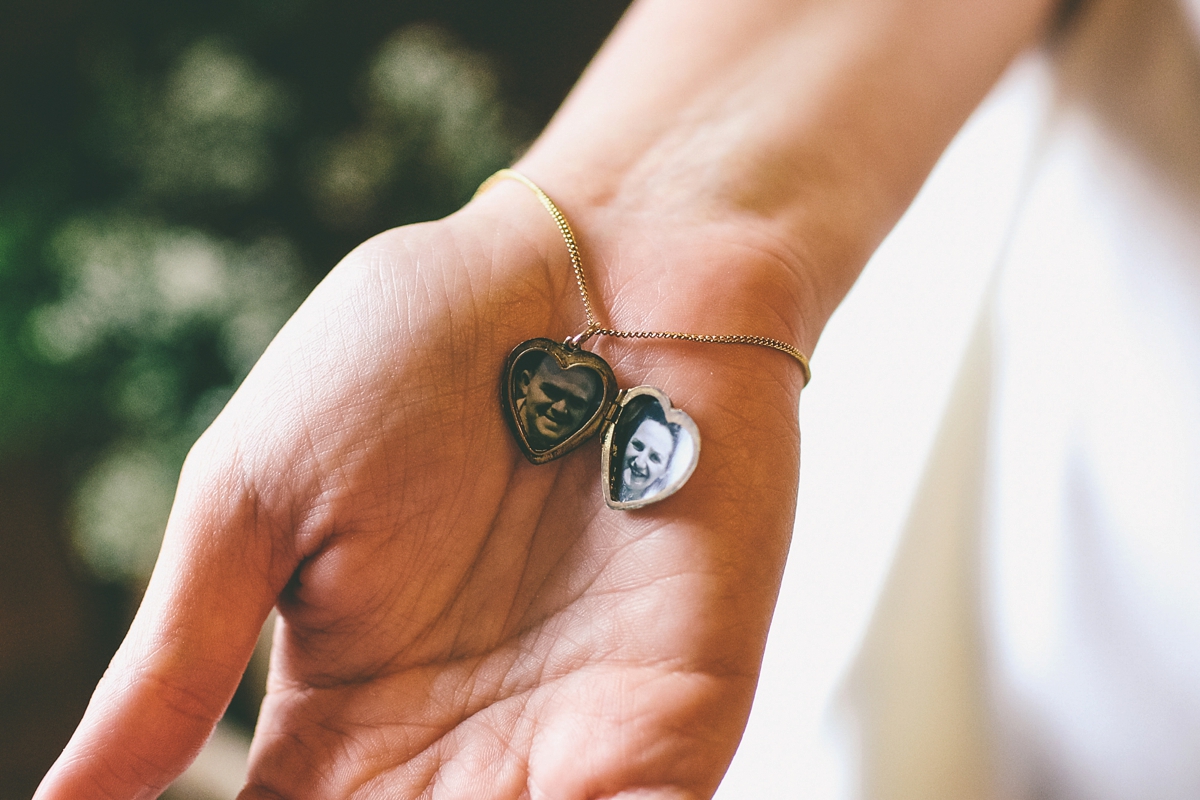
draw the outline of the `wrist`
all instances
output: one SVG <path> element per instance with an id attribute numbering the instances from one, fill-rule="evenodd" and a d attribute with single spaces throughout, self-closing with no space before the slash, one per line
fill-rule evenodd
<path id="1" fill-rule="evenodd" d="M 844 0 L 838 3 L 751 0 L 742 14 L 729 14 L 726 5 L 703 0 L 643 0 L 634 6 L 555 119 L 517 166 L 544 186 L 585 232 L 640 223 L 664 239 L 730 240 L 791 283 L 803 319 L 799 333 L 808 349 L 874 249 L 903 212 L 949 140 L 1010 59 L 1036 32 L 1050 4 L 1044 0 L 1023 0 L 997 5 L 984 0 Z M 743 268 L 734 260 L 726 272 Z"/>
<path id="2" fill-rule="evenodd" d="M 586 325 L 636 334 L 671 332 L 687 334 L 675 341 L 696 337 L 744 337 L 773 339 L 809 354 L 814 337 L 809 334 L 804 311 L 813 307 L 795 256 L 783 244 L 764 233 L 762 224 L 732 224 L 728 218 L 707 218 L 614 202 L 603 204 L 582 202 L 565 184 L 554 200 L 555 212 L 539 207 L 536 187 L 520 187 L 521 176 L 493 183 L 472 205 L 501 224 L 520 225 L 549 271 L 546 279 L 540 278 L 551 296 L 581 317 L 571 333 L 581 332 Z M 555 223 L 554 213 L 562 212 L 574 231 L 593 314 L 584 322 L 582 288 L 576 285 L 568 246 Z M 644 349 L 646 345 L 617 344 L 612 339 L 609 346 Z M 678 347 L 660 338 L 659 346 Z"/>

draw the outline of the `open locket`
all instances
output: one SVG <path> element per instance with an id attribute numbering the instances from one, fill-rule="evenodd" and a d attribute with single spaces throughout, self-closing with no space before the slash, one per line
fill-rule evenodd
<path id="1" fill-rule="evenodd" d="M 509 354 L 501 380 L 501 402 L 505 417 L 523 455 L 534 464 L 543 464 L 567 454 L 600 430 L 603 437 L 601 462 L 604 500 L 613 509 L 635 509 L 663 499 L 677 491 L 689 479 L 698 461 L 700 446 L 699 429 L 685 412 L 673 407 L 668 396 L 656 387 L 641 386 L 619 391 L 613 371 L 601 357 L 578 347 L 538 337 L 521 343 Z"/>

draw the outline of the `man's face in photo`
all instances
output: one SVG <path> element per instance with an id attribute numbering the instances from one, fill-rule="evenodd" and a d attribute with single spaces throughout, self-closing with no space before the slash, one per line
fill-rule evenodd
<path id="1" fill-rule="evenodd" d="M 531 447 L 538 450 L 547 450 L 558 444 L 581 427 L 594 409 L 600 388 L 596 377 L 583 370 L 561 370 L 552 356 L 543 359 L 536 370 L 527 370 L 518 381 L 518 389 L 525 388 L 525 397 L 520 411 L 524 430 Z"/>

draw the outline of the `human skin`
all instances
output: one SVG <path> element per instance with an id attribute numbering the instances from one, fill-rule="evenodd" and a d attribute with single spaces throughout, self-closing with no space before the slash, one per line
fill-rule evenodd
<path id="1" fill-rule="evenodd" d="M 791 359 L 761 347 L 596 340 L 621 385 L 658 385 L 704 430 L 704 454 L 686 488 L 662 502 L 632 513 L 604 508 L 595 441 L 550 465 L 529 465 L 510 440 L 497 403 L 499 371 L 515 344 L 537 336 L 564 337 L 583 329 L 583 316 L 565 249 L 552 222 L 525 187 L 506 181 L 446 220 L 387 232 L 362 245 L 338 265 L 292 318 L 186 461 L 159 560 L 142 606 L 73 739 L 38 791 L 37 800 L 154 797 L 193 759 L 232 696 L 269 609 L 280 608 L 269 681 L 242 798 L 409 797 L 666 800 L 711 797 L 733 753 L 747 717 L 792 527 L 799 463 L 796 410 L 803 379 Z M 811 352 L 825 322 L 963 121 L 1014 55 L 1037 38 L 1050 11 L 1046 0 L 642 0 L 628 14 L 555 119 L 518 166 L 554 197 L 577 231 L 599 316 L 613 328 L 771 335 Z"/>

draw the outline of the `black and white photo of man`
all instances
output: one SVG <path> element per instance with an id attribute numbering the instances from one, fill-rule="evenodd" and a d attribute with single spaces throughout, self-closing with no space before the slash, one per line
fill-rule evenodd
<path id="1" fill-rule="evenodd" d="M 543 352 L 530 352 L 520 360 L 515 371 L 514 391 L 516 416 L 531 449 L 544 452 L 558 445 L 585 425 L 599 407 L 602 391 L 600 380 L 595 374 L 583 369 L 561 369 L 553 356 Z"/>

